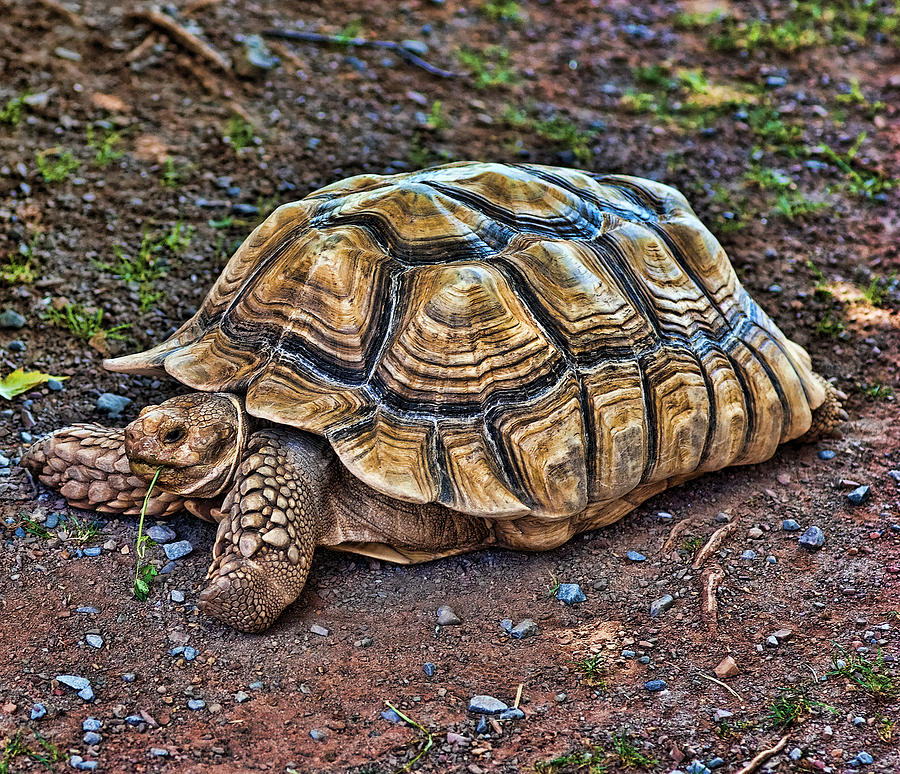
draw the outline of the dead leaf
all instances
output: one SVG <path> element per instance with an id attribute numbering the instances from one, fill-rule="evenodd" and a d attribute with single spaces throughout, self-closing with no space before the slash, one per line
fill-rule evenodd
<path id="1" fill-rule="evenodd" d="M 95 106 L 112 113 L 127 113 L 131 112 L 131 106 L 127 104 L 117 96 L 100 92 L 95 92 L 91 94 L 91 101 Z"/>
<path id="2" fill-rule="evenodd" d="M 88 341 L 89 346 L 96 350 L 99 353 L 107 357 L 110 353 L 107 341 L 106 332 L 102 330 L 92 335 Z"/>
<path id="3" fill-rule="evenodd" d="M 142 134 L 136 138 L 134 155 L 137 159 L 145 161 L 151 161 L 162 164 L 169 155 L 169 149 L 165 142 L 157 136 L 150 134 Z"/>

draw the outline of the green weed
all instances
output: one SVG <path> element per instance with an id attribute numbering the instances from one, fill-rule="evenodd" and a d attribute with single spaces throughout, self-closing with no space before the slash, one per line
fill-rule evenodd
<path id="1" fill-rule="evenodd" d="M 103 167 L 123 156 L 123 152 L 115 148 L 121 141 L 121 134 L 115 131 L 103 128 L 100 132 L 96 132 L 93 126 L 87 126 L 87 143 L 95 152 L 94 160 L 97 165 Z"/>
<path id="2" fill-rule="evenodd" d="M 34 264 L 35 250 L 41 236 L 41 232 L 35 229 L 29 242 L 21 242 L 16 253 L 10 254 L 7 262 L 0 266 L 0 277 L 7 285 L 29 285 L 35 281 Z"/>
<path id="3" fill-rule="evenodd" d="M 845 188 L 852 194 L 869 198 L 888 191 L 897 185 L 898 180 L 887 178 L 880 172 L 872 170 L 859 162 L 857 155 L 860 148 L 867 136 L 867 132 L 861 132 L 848 150 L 844 153 L 840 153 L 824 143 L 808 148 L 807 152 L 813 155 L 819 155 L 825 158 L 836 166 L 845 174 Z"/>
<path id="4" fill-rule="evenodd" d="M 897 276 L 894 272 L 889 278 L 885 278 L 875 275 L 871 280 L 864 292 L 864 299 L 873 306 L 879 307 L 884 306 L 890 297 L 892 288 L 896 288 L 898 284 Z"/>
<path id="5" fill-rule="evenodd" d="M 509 50 L 503 46 L 491 45 L 482 50 L 468 49 L 462 49 L 457 52 L 457 58 L 462 65 L 470 70 L 476 88 L 481 89 L 501 87 L 513 83 L 516 75 L 510 66 L 510 57 Z"/>
<path id="6" fill-rule="evenodd" d="M 816 333 L 821 336 L 826 337 L 837 338 L 845 329 L 843 322 L 838 319 L 833 319 L 830 311 L 825 314 L 823 319 L 816 325 Z"/>
<path id="7" fill-rule="evenodd" d="M 136 598 L 142 602 L 148 598 L 152 582 L 158 573 L 155 567 L 149 563 L 144 563 L 147 549 L 153 545 L 153 541 L 143 533 L 144 522 L 151 495 L 163 468 L 161 465 L 156 471 L 146 493 L 140 513 L 135 551 L 137 559 L 133 584 L 133 592 Z"/>
<path id="8" fill-rule="evenodd" d="M 703 537 L 699 536 L 689 536 L 682 542 L 681 549 L 692 555 L 703 546 L 705 542 Z"/>
<path id="9" fill-rule="evenodd" d="M 848 653 L 845 649 L 838 647 L 838 653 L 833 659 L 834 669 L 828 672 L 828 676 L 840 676 L 850 681 L 878 702 L 889 702 L 900 696 L 900 686 L 884 660 L 881 651 L 873 658 L 869 658 L 867 654 Z M 838 665 L 839 660 L 843 665 Z"/>
<path id="10" fill-rule="evenodd" d="M 571 662 L 575 669 L 581 672 L 584 676 L 584 683 L 590 686 L 605 687 L 605 682 L 604 677 L 606 670 L 602 653 L 598 653 L 587 657 L 579 661 Z"/>
<path id="11" fill-rule="evenodd" d="M 812 261 L 807 259 L 806 264 L 812 274 L 815 281 L 814 290 L 814 296 L 820 300 L 828 300 L 832 298 L 833 294 L 830 288 L 827 279 L 821 271 Z"/>
<path id="12" fill-rule="evenodd" d="M 67 523 L 72 526 L 66 526 L 66 533 L 67 539 L 71 540 L 78 545 L 84 545 L 93 540 L 98 536 L 100 531 L 99 526 L 95 521 L 79 521 L 75 516 L 70 516 Z"/>
<path id="13" fill-rule="evenodd" d="M 53 764 L 62 760 L 62 754 L 56 745 L 35 732 L 35 738 L 43 751 L 35 751 L 24 741 L 22 729 L 19 729 L 4 742 L 0 764 L 0 774 L 7 774 L 10 770 L 10 765 L 18 757 L 26 757 L 41 764 L 49 769 Z"/>
<path id="14" fill-rule="evenodd" d="M 885 103 L 881 101 L 871 102 L 864 96 L 861 90 L 859 82 L 856 78 L 851 78 L 849 90 L 846 94 L 839 94 L 836 98 L 837 102 L 861 107 L 869 118 L 873 118 L 877 113 L 885 108 Z"/>
<path id="15" fill-rule="evenodd" d="M 229 120 L 225 130 L 224 139 L 236 152 L 240 152 L 243 148 L 251 146 L 255 143 L 254 127 L 239 115 L 233 115 Z"/>
<path id="16" fill-rule="evenodd" d="M 768 722 L 777 728 L 783 729 L 798 723 L 805 715 L 809 714 L 815 709 L 824 709 L 834 712 L 832 707 L 809 697 L 806 693 L 797 689 L 781 689 L 779 696 L 771 703 L 767 717 Z"/>
<path id="17" fill-rule="evenodd" d="M 106 339 L 113 339 L 124 340 L 126 336 L 120 332 L 130 327 L 130 324 L 119 325 L 109 329 L 103 329 L 102 322 L 104 313 L 102 309 L 98 309 L 90 311 L 80 305 L 70 303 L 59 309 L 52 307 L 48 308 L 45 317 L 51 324 L 68 329 L 72 334 L 85 341 L 89 341 L 95 336 L 100 334 Z"/>
<path id="18" fill-rule="evenodd" d="M 550 760 L 535 762 L 534 771 L 543 774 L 605 774 L 609 771 L 605 753 L 599 748 L 594 748 L 593 751 L 584 750 L 574 751 Z"/>
<path id="19" fill-rule="evenodd" d="M 407 157 L 411 165 L 415 168 L 425 168 L 450 161 L 453 157 L 447 149 L 436 149 L 432 147 L 426 132 L 416 130 L 413 135 Z"/>
<path id="20" fill-rule="evenodd" d="M 693 30 L 706 28 L 723 20 L 727 15 L 723 10 L 717 9 L 709 12 L 678 12 L 673 19 L 673 24 L 676 29 L 683 30 Z"/>
<path id="21" fill-rule="evenodd" d="M 597 133 L 595 130 L 584 130 L 565 118 L 558 116 L 554 116 L 549 119 L 539 119 L 527 116 L 524 112 L 509 108 L 504 113 L 505 120 L 513 127 L 527 129 L 557 146 L 571 151 L 577 160 L 585 163 L 593 157 L 590 145 Z"/>
<path id="22" fill-rule="evenodd" d="M 519 3 L 514 0 L 489 0 L 482 4 L 479 11 L 488 18 L 494 21 L 501 21 L 517 23 L 523 21 L 521 10 Z"/>
<path id="23" fill-rule="evenodd" d="M 786 123 L 782 120 L 780 111 L 768 105 L 756 106 L 748 111 L 747 123 L 751 130 L 763 144 L 765 150 L 782 152 L 792 157 L 797 156 L 800 151 L 799 144 L 802 138 L 802 130 L 800 126 Z"/>
<path id="24" fill-rule="evenodd" d="M 716 725 L 716 733 L 722 740 L 737 737 L 754 727 L 754 722 L 743 719 L 724 719 Z"/>
<path id="25" fill-rule="evenodd" d="M 0 110 L 0 123 L 7 125 L 14 126 L 18 125 L 21 121 L 24 115 L 25 99 L 28 95 L 27 93 L 10 98 Z"/>
<path id="26" fill-rule="evenodd" d="M 25 516 L 22 521 L 22 525 L 25 531 L 42 539 L 49 539 L 53 537 L 52 533 L 40 524 L 32 519 Z"/>
<path id="27" fill-rule="evenodd" d="M 424 744 L 418 754 L 396 771 L 395 774 L 411 770 L 415 763 L 416 763 L 426 755 L 433 745 L 434 739 L 430 731 L 419 723 L 406 715 L 389 701 L 385 701 L 385 705 L 387 706 L 405 722 L 419 731 L 422 735 L 422 740 Z"/>
<path id="28" fill-rule="evenodd" d="M 804 218 L 832 206 L 827 202 L 810 199 L 800 191 L 788 190 L 778 194 L 773 212 L 791 221 Z"/>
<path id="29" fill-rule="evenodd" d="M 880 716 L 877 720 L 877 733 L 880 740 L 887 744 L 891 744 L 893 740 L 893 734 L 895 723 L 895 721 L 888 717 L 884 716 Z"/>
<path id="30" fill-rule="evenodd" d="M 102 263 L 98 265 L 101 269 L 115 274 L 127 284 L 136 284 L 139 296 L 140 311 L 146 311 L 162 296 L 162 291 L 156 289 L 156 282 L 166 274 L 169 268 L 169 257 L 178 257 L 188 246 L 193 234 L 193 228 L 178 220 L 163 236 L 156 236 L 144 231 L 141 244 L 135 256 L 127 254 L 123 246 L 115 245 L 113 251 L 117 260 L 115 267 Z"/>
<path id="31" fill-rule="evenodd" d="M 357 18 L 343 27 L 340 32 L 339 31 L 335 37 L 337 43 L 346 45 L 350 41 L 360 36 L 363 29 L 362 19 Z"/>
<path id="32" fill-rule="evenodd" d="M 645 755 L 624 735 L 620 735 L 612 734 L 612 741 L 614 754 L 625 768 L 649 768 L 657 765 L 657 760 Z"/>
<path id="33" fill-rule="evenodd" d="M 35 156 L 37 167 L 44 181 L 48 183 L 55 183 L 62 182 L 79 169 L 80 164 L 69 151 L 64 151 L 56 147 L 37 152 Z"/>
<path id="34" fill-rule="evenodd" d="M 864 389 L 864 393 L 868 399 L 875 401 L 889 399 L 893 394 L 893 388 L 889 385 L 877 382 L 867 385 Z"/>
<path id="35" fill-rule="evenodd" d="M 426 126 L 433 131 L 441 131 L 450 127 L 450 123 L 443 114 L 443 105 L 441 100 L 435 100 L 432 104 L 426 122 Z"/>
<path id="36" fill-rule="evenodd" d="M 174 189 L 179 187 L 183 181 L 186 169 L 185 165 L 176 164 L 175 160 L 171 157 L 166 157 L 163 166 L 163 170 L 161 178 L 161 182 L 164 187 Z"/>

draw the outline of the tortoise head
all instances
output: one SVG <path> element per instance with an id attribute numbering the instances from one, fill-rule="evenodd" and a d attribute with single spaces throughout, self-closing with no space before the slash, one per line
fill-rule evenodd
<path id="1" fill-rule="evenodd" d="M 231 484 L 241 459 L 248 434 L 246 416 L 240 400 L 236 396 L 224 393 L 208 393 L 198 392 L 172 398 L 159 405 L 144 408 L 139 415 L 125 430 L 125 449 L 132 471 L 149 482 L 161 467 L 158 483 L 163 490 L 190 497 L 215 497 Z"/>

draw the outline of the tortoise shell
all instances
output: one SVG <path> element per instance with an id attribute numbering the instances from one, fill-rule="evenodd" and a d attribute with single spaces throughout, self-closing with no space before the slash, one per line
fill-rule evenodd
<path id="1" fill-rule="evenodd" d="M 237 250 L 195 315 L 168 340 L 146 352 L 107 362 L 111 370 L 168 374 L 194 389 L 242 394 L 249 414 L 326 437 L 345 466 L 367 485 L 392 497 L 419 503 L 436 502 L 465 513 L 496 518 L 530 515 L 563 519 L 653 484 L 770 457 L 778 444 L 804 434 L 824 396 L 805 351 L 785 337 L 742 287 L 720 245 L 674 188 L 643 179 L 534 165 L 456 163 L 404 175 L 356 175 L 275 210 Z"/>

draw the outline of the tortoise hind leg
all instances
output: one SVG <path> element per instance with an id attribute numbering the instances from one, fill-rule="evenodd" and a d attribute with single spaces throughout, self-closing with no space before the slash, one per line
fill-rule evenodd
<path id="1" fill-rule="evenodd" d="M 812 412 L 812 423 L 809 429 L 799 440 L 803 442 L 813 442 L 820 439 L 830 437 L 840 437 L 839 425 L 850 418 L 842 406 L 842 401 L 847 399 L 847 395 L 817 374 L 815 374 L 825 390 L 825 401 Z"/>
<path id="2" fill-rule="evenodd" d="M 320 440 L 294 432 L 267 430 L 256 433 L 251 439 L 234 484 L 223 505 L 224 517 L 219 525 L 208 576 L 209 584 L 200 595 L 200 607 L 208 614 L 237 629 L 248 632 L 259 632 L 269 627 L 287 606 L 297 599 L 305 584 L 324 521 L 324 495 L 331 478 L 333 457 Z"/>

